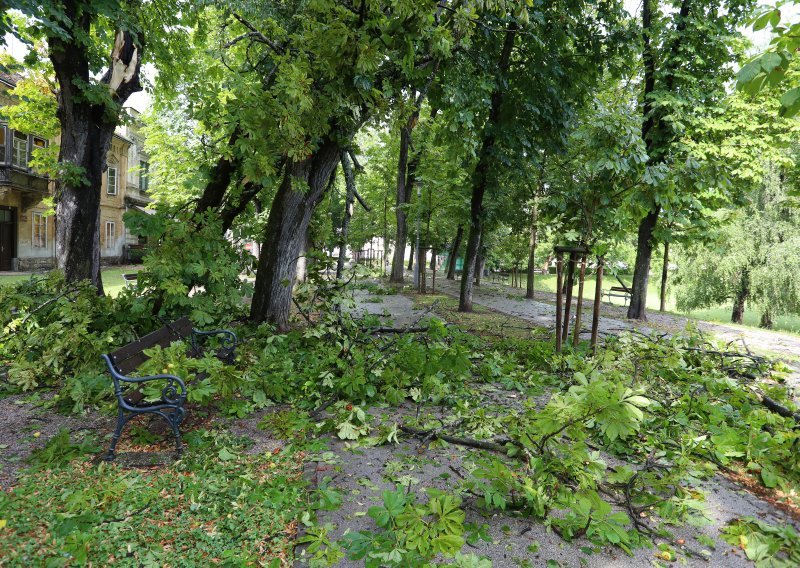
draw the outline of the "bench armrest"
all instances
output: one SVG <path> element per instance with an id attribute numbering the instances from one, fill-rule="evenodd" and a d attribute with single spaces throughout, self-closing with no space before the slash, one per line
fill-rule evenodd
<path id="1" fill-rule="evenodd" d="M 115 394 L 123 405 L 127 407 L 130 406 L 124 402 L 122 388 L 120 382 L 131 383 L 144 383 L 156 380 L 163 380 L 168 382 L 162 390 L 162 398 L 164 402 L 171 404 L 179 404 L 186 400 L 187 394 L 187 390 L 184 381 L 180 378 L 174 375 L 168 374 L 161 374 L 139 377 L 130 377 L 123 375 L 117 371 L 111 359 L 107 354 L 103 354 L 102 357 L 106 363 L 115 383 Z"/>
<path id="2" fill-rule="evenodd" d="M 198 339 L 202 340 L 207 337 L 221 335 L 222 336 L 222 344 L 223 348 L 234 351 L 238 344 L 238 338 L 233 331 L 222 329 L 206 331 L 192 329 L 192 347 L 197 348 Z"/>

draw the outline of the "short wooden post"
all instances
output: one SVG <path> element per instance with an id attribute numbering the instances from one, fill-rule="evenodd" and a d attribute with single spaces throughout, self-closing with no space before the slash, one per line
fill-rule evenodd
<path id="1" fill-rule="evenodd" d="M 562 319 L 563 293 L 562 287 L 563 281 L 563 253 L 557 252 L 556 256 L 557 282 L 556 305 L 556 353 L 560 353 L 562 350 L 562 337 L 561 333 Z"/>
<path id="2" fill-rule="evenodd" d="M 598 330 L 600 313 L 600 308 L 602 296 L 602 284 L 604 265 L 604 257 L 598 257 L 598 263 L 596 277 L 596 285 L 593 308 L 593 316 L 591 332 L 591 347 L 593 355 L 596 355 L 597 349 Z"/>
<path id="3" fill-rule="evenodd" d="M 563 329 L 562 338 L 562 342 L 566 342 L 569 336 L 569 320 L 570 316 L 573 291 L 573 286 L 574 270 L 576 262 L 576 253 L 570 252 L 568 263 L 566 282 L 566 293 L 564 309 Z"/>
<path id="4" fill-rule="evenodd" d="M 582 307 L 584 287 L 585 272 L 586 266 L 586 256 L 584 253 L 581 257 L 581 261 L 579 277 L 579 285 L 578 292 L 574 330 L 573 331 L 573 346 L 577 347 L 580 339 Z"/>

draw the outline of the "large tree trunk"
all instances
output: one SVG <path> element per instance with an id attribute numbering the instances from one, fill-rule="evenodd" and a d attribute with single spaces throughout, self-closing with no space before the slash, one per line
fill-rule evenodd
<path id="1" fill-rule="evenodd" d="M 60 163 L 82 169 L 79 175 L 64 176 L 56 181 L 56 227 L 55 242 L 56 266 L 64 272 L 67 283 L 88 280 L 103 294 L 103 287 L 100 272 L 100 204 L 102 180 L 107 167 L 106 160 L 122 106 L 131 94 L 142 89 L 139 80 L 142 44 L 141 37 L 120 29 L 116 31 L 110 65 L 100 82 L 111 91 L 112 104 L 96 103 L 86 96 L 86 86 L 92 83 L 89 68 L 90 55 L 81 41 L 73 38 L 90 33 L 95 14 L 81 9 L 74 3 L 69 2 L 64 5 L 65 21 L 71 22 L 72 37 L 66 39 L 60 36 L 48 37 L 49 54 L 59 86 L 57 116 L 61 127 Z"/>
<path id="2" fill-rule="evenodd" d="M 416 164 L 414 157 L 409 164 L 409 149 L 411 141 L 411 131 L 416 124 L 419 116 L 419 111 L 415 111 L 401 130 L 399 155 L 398 162 L 396 204 L 395 212 L 396 218 L 396 232 L 395 247 L 390 278 L 391 283 L 404 283 L 404 270 L 405 250 L 408 229 L 407 220 L 407 207 L 410 202 Z"/>
<path id="3" fill-rule="evenodd" d="M 462 274 L 459 304 L 459 311 L 472 312 L 472 295 L 477 261 L 483 228 L 483 199 L 489 180 L 493 152 L 496 139 L 496 129 L 500 120 L 500 114 L 505 92 L 504 80 L 509 67 L 511 54 L 517 31 L 517 24 L 511 21 L 506 31 L 499 61 L 497 83 L 491 97 L 490 110 L 477 163 L 472 178 L 472 188 L 469 235 Z"/>
<path id="4" fill-rule="evenodd" d="M 742 273 L 737 291 L 734 300 L 731 321 L 738 324 L 742 324 L 744 314 L 746 301 L 749 296 L 750 288 L 749 272 L 746 268 Z"/>
<path id="5" fill-rule="evenodd" d="M 538 205 L 534 201 L 532 208 L 530 229 L 529 252 L 527 268 L 526 298 L 530 299 L 534 299 L 535 269 L 536 271 L 535 256 L 537 242 L 538 220 Z"/>
<path id="6" fill-rule="evenodd" d="M 295 265 L 313 213 L 325 193 L 330 177 L 340 158 L 339 146 L 334 141 L 325 139 L 313 155 L 303 161 L 287 163 L 285 175 L 272 204 L 264 235 L 250 316 L 255 322 L 269 322 L 275 324 L 280 331 L 288 330 L 288 321 L 291 305 L 292 291 L 296 274 Z"/>
<path id="7" fill-rule="evenodd" d="M 668 241 L 664 243 L 664 250 L 661 279 L 660 298 L 660 312 L 666 312 L 666 298 L 669 261 L 669 243 Z"/>
<path id="8" fill-rule="evenodd" d="M 646 306 L 650 266 L 653 248 L 652 235 L 658 221 L 659 213 L 658 209 L 649 213 L 639 224 L 637 244 L 637 252 L 634 270 L 631 299 L 627 315 L 628 318 L 646 321 Z"/>
<path id="9" fill-rule="evenodd" d="M 339 257 L 337 263 L 337 267 L 336 276 L 337 280 L 342 279 L 346 254 L 346 250 L 350 221 L 352 216 L 355 197 L 355 183 L 353 169 L 350 159 L 346 150 L 342 150 L 340 159 L 346 183 L 346 195 L 345 208 L 339 244 Z"/>
<path id="10" fill-rule="evenodd" d="M 446 278 L 449 280 L 454 280 L 457 261 L 458 252 L 461 246 L 461 243 L 463 239 L 463 234 L 464 230 L 463 225 L 458 225 L 457 232 L 448 259 L 448 264 Z"/>

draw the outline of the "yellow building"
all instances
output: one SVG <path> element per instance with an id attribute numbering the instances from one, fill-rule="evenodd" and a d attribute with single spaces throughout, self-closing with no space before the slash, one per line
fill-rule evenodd
<path id="1" fill-rule="evenodd" d="M 55 215 L 49 215 L 43 199 L 53 193 L 55 184 L 45 176 L 38 174 L 29 165 L 32 150 L 38 146 L 46 146 L 51 142 L 33 133 L 23 133 L 12 130 L 5 122 L 0 122 L 0 271 L 33 271 L 50 269 L 55 266 Z M 104 177 L 101 191 L 100 236 L 101 260 L 105 263 L 118 263 L 125 257 L 126 233 L 122 216 L 131 203 L 127 197 L 129 189 L 129 150 L 133 144 L 125 135 L 119 133 L 114 136 L 107 158 L 108 168 Z M 13 97 L 7 92 L 15 86 L 19 76 L 0 73 L 0 116 L 3 106 L 15 104 Z M 135 198 L 137 205 L 145 199 L 137 188 Z"/>

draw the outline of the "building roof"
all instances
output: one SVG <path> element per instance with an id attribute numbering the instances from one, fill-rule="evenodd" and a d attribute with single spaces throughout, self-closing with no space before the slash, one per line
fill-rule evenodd
<path id="1" fill-rule="evenodd" d="M 22 74 L 16 73 L 7 73 L 0 70 L 0 82 L 10 87 L 15 87 L 18 81 L 24 78 Z"/>

